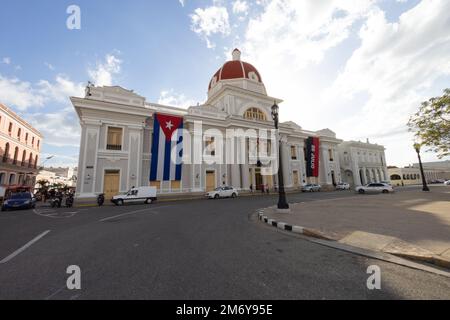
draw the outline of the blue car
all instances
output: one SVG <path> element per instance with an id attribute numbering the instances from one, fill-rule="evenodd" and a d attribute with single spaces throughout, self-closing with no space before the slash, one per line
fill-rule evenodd
<path id="1" fill-rule="evenodd" d="M 28 209 L 35 208 L 36 203 L 36 199 L 34 197 L 31 192 L 20 192 L 18 193 L 14 193 L 9 196 L 4 202 L 1 209 L 3 211 L 15 209 Z"/>

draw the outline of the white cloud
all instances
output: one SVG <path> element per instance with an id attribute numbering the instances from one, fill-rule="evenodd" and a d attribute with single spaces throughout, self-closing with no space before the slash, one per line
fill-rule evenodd
<path id="1" fill-rule="evenodd" d="M 185 5 L 185 0 L 179 0 L 179 2 L 182 6 L 183 8 Z"/>
<path id="2" fill-rule="evenodd" d="M 436 94 L 442 93 L 442 89 L 434 86 L 437 80 L 450 77 L 450 34 L 450 20 L 445 18 L 450 10 L 450 2 L 443 0 L 441 1 L 423 1 L 415 7 L 401 15 L 397 23 L 388 22 L 383 11 L 379 10 L 372 11 L 359 33 L 361 45 L 351 56 L 329 93 L 329 101 L 340 99 L 342 104 L 352 104 L 356 95 L 362 93 L 368 95 L 366 102 L 353 114 L 341 120 L 339 126 L 342 130 L 351 126 L 355 132 L 365 132 L 366 136 L 385 136 L 384 132 L 395 132 L 399 130 L 407 131 L 406 124 L 410 115 L 414 113 L 423 101 Z M 412 135 L 402 135 L 400 131 L 397 139 L 385 138 L 387 148 L 393 153 L 392 160 L 404 163 L 415 154 L 411 148 Z"/>
<path id="3" fill-rule="evenodd" d="M 39 94 L 35 88 L 28 82 L 24 82 L 16 78 L 8 78 L 0 75 L 0 101 L 5 104 L 10 106 L 14 106 L 21 110 L 25 110 L 31 106 L 36 106 L 38 107 L 43 106 L 45 99 L 46 98 Z"/>
<path id="4" fill-rule="evenodd" d="M 68 102 L 68 96 L 82 96 L 84 92 L 84 85 L 80 83 L 75 83 L 63 75 L 58 75 L 53 83 L 46 80 L 41 80 L 34 85 L 16 78 L 8 78 L 0 75 L 0 101 L 6 105 L 13 106 L 22 111 L 24 111 L 31 107 L 41 107 L 50 102 Z"/>
<path id="5" fill-rule="evenodd" d="M 191 106 L 194 106 L 198 103 L 191 99 L 187 98 L 184 94 L 181 94 L 175 93 L 173 89 L 169 90 L 167 90 L 161 91 L 160 96 L 158 100 L 158 104 L 183 108 L 187 108 Z"/>
<path id="6" fill-rule="evenodd" d="M 3 57 L 5 58 L 2 58 L 2 62 L 3 64 L 7 64 L 7 65 L 11 64 L 11 58 L 7 57 Z"/>
<path id="7" fill-rule="evenodd" d="M 445 16 L 450 10 L 450 2 L 444 0 L 423 1 L 416 7 L 402 15 L 397 23 L 389 23 L 375 0 L 330 1 L 273 0 L 261 2 L 262 10 L 258 15 L 250 17 L 245 34 L 241 41 L 233 40 L 233 47 L 237 46 L 243 51 L 243 59 L 253 64 L 259 69 L 269 93 L 286 101 L 280 106 L 282 120 L 292 119 L 307 129 L 316 130 L 327 127 L 337 132 L 338 136 L 345 139 L 360 139 L 371 138 L 373 142 L 385 143 L 388 157 L 393 163 L 406 164 L 416 158 L 410 147 L 412 135 L 407 132 L 406 123 L 409 116 L 423 101 L 434 95 L 441 93 L 443 88 L 436 88 L 436 81 L 446 82 L 450 68 L 450 33 L 450 20 Z"/>
<path id="8" fill-rule="evenodd" d="M 79 146 L 80 138 L 80 127 L 78 117 L 72 107 L 68 107 L 61 110 L 50 112 L 45 112 L 31 113 L 26 115 L 25 118 L 28 122 L 41 132 L 44 136 L 44 143 L 50 145 L 61 147 L 65 147 L 70 146 L 75 147 Z"/>
<path id="9" fill-rule="evenodd" d="M 121 60 L 113 54 L 106 54 L 104 61 L 97 62 L 95 68 L 87 70 L 91 79 L 96 86 L 111 86 L 113 83 L 113 76 L 118 74 L 121 72 L 121 68 L 122 60 Z"/>
<path id="10" fill-rule="evenodd" d="M 245 1 L 237 0 L 233 3 L 232 10 L 233 8 L 233 13 L 238 14 L 242 14 L 246 15 L 248 14 L 249 6 L 247 2 Z"/>
<path id="11" fill-rule="evenodd" d="M 203 9 L 199 8 L 195 9 L 194 13 L 190 15 L 191 19 L 191 29 L 206 40 L 208 48 L 212 48 L 216 46 L 210 40 L 210 36 L 216 34 L 229 35 L 231 30 L 229 20 L 229 16 L 228 12 L 226 8 L 221 6 L 213 6 Z"/>

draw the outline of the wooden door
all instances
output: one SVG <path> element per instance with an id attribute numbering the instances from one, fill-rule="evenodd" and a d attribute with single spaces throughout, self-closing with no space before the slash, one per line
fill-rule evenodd
<path id="1" fill-rule="evenodd" d="M 296 187 L 300 186 L 299 185 L 299 178 L 298 171 L 293 171 L 293 185 Z"/>
<path id="2" fill-rule="evenodd" d="M 106 171 L 104 177 L 104 186 L 105 200 L 109 200 L 114 196 L 119 194 L 120 173 L 120 171 Z"/>
<path id="3" fill-rule="evenodd" d="M 260 169 L 256 169 L 255 172 L 255 178 L 256 190 L 262 190 L 263 186 L 263 177 L 262 177 Z"/>
<path id="4" fill-rule="evenodd" d="M 213 171 L 209 171 L 207 172 L 206 173 L 206 192 L 208 192 L 213 190 L 216 188 L 215 177 L 215 172 Z"/>

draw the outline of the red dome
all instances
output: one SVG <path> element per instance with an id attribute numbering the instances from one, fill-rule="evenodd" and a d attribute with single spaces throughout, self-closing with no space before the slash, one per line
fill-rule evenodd
<path id="1" fill-rule="evenodd" d="M 248 79 L 262 83 L 262 79 L 257 69 L 252 65 L 246 62 L 240 61 L 240 52 L 237 48 L 233 52 L 233 60 L 225 63 L 214 75 L 211 80 L 209 86 L 209 90 L 217 82 L 221 80 L 240 79 Z"/>

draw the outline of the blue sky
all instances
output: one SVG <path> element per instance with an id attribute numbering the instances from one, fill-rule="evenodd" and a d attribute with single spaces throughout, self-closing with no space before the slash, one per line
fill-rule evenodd
<path id="1" fill-rule="evenodd" d="M 294 120 L 306 129 L 315 130 L 329 128 L 345 139 L 368 139 L 386 146 L 388 163 L 396 165 L 406 165 L 415 161 L 415 156 L 410 147 L 412 136 L 406 132 L 405 122 L 422 101 L 439 94 L 449 85 L 450 65 L 443 57 L 450 55 L 450 20 L 445 13 L 450 11 L 449 2 L 444 0 L 350 0 L 344 1 L 250 0 L 183 0 L 150 1 L 146 0 L 115 1 L 99 0 L 80 1 L 44 0 L 34 1 L 2 0 L 0 14 L 0 101 L 7 104 L 44 133 L 43 155 L 56 155 L 48 164 L 77 164 L 79 133 L 78 121 L 67 96 L 80 94 L 88 80 L 105 85 L 118 85 L 134 90 L 151 101 L 186 107 L 204 101 L 210 77 L 225 62 L 234 46 L 243 50 L 243 59 L 255 65 L 261 73 L 269 94 L 285 100 L 282 106 L 282 120 Z M 67 7 L 74 4 L 81 8 L 81 30 L 70 30 L 66 27 Z M 435 160 L 433 154 L 426 154 L 425 160 Z"/>

